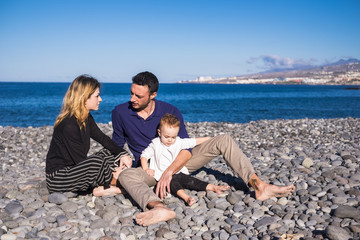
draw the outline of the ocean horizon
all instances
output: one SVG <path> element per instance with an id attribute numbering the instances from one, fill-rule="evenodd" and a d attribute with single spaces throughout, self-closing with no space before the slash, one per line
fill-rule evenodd
<path id="1" fill-rule="evenodd" d="M 309 118 L 313 119 L 328 118 L 344 118 L 349 117 L 360 118 L 360 91 L 351 89 L 347 86 L 323 85 L 259 85 L 255 84 L 243 85 L 213 84 L 193 84 L 161 83 L 156 99 L 168 102 L 180 109 L 186 122 L 230 122 L 245 123 L 258 120 L 294 119 Z M 52 125 L 60 111 L 63 97 L 70 83 L 66 82 L 49 83 L 45 82 L 0 82 L 0 86 L 2 90 L 2 100 L 0 104 L 0 126 L 27 127 L 31 126 L 36 127 Z M 111 111 L 116 105 L 129 101 L 131 83 L 103 83 L 100 93 L 103 100 L 98 111 L 92 113 L 97 123 L 109 123 L 111 119 Z"/>

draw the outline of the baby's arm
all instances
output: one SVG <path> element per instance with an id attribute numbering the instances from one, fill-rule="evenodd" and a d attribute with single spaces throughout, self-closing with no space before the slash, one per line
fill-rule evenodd
<path id="1" fill-rule="evenodd" d="M 211 137 L 198 137 L 200 138 L 195 138 L 196 141 L 196 145 L 198 145 L 202 143 L 211 139 Z"/>
<path id="2" fill-rule="evenodd" d="M 148 163 L 148 159 L 147 159 L 144 157 L 139 158 L 141 159 L 141 166 L 144 171 L 146 171 L 149 167 Z"/>
<path id="3" fill-rule="evenodd" d="M 154 171 L 153 169 L 149 169 L 148 160 L 147 158 L 143 157 L 139 158 L 141 159 L 141 166 L 144 171 L 146 171 L 146 172 L 149 176 L 154 177 Z"/>

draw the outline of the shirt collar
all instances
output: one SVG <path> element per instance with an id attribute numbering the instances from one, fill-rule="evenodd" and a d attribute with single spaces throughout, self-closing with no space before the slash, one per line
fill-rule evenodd
<path id="1" fill-rule="evenodd" d="M 156 99 L 154 99 L 155 104 L 155 108 L 153 112 L 147 119 L 150 119 L 155 116 L 159 116 L 160 114 L 161 113 L 159 107 L 158 109 L 159 101 Z M 130 114 L 134 116 L 136 116 L 140 118 L 142 118 L 136 113 L 138 112 L 134 111 L 131 105 L 131 103 L 129 100 L 128 105 L 129 103 L 128 109 L 130 110 Z"/>

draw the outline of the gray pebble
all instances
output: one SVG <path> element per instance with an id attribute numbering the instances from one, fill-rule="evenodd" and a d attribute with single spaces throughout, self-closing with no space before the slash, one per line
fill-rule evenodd
<path id="1" fill-rule="evenodd" d="M 65 212 L 69 212 L 73 213 L 77 211 L 78 210 L 78 206 L 77 204 L 73 202 L 67 201 L 68 202 L 63 202 L 65 203 L 61 204 L 61 210 L 62 208 Z"/>
<path id="2" fill-rule="evenodd" d="M 255 223 L 254 226 L 255 228 L 259 228 L 260 227 L 269 225 L 275 222 L 276 222 L 276 218 L 272 217 L 265 217 Z"/>
<path id="3" fill-rule="evenodd" d="M 62 193 L 55 192 L 55 193 L 50 194 L 48 198 L 48 200 L 50 203 L 54 203 L 59 205 L 66 202 L 67 200 L 68 202 L 68 198 Z"/>
<path id="4" fill-rule="evenodd" d="M 227 197 L 227 201 L 232 205 L 236 204 L 236 203 L 240 202 L 244 194 L 242 191 L 237 191 L 235 192 L 230 192 L 230 193 Z"/>
<path id="5" fill-rule="evenodd" d="M 360 219 L 360 210 L 357 209 L 353 207 L 344 205 L 342 205 L 337 208 L 336 208 L 334 212 L 334 216 L 341 218 L 347 218 Z"/>
<path id="6" fill-rule="evenodd" d="M 307 168 L 309 168 L 314 165 L 314 164 L 311 158 L 305 158 L 303 162 L 302 163 L 303 166 Z"/>
<path id="7" fill-rule="evenodd" d="M 310 186 L 312 187 L 308 188 L 308 193 L 311 195 L 315 195 L 323 190 L 322 189 L 320 186 L 314 185 L 316 186 Z"/>
<path id="8" fill-rule="evenodd" d="M 68 220 L 66 216 L 62 214 L 61 214 L 57 216 L 56 215 L 56 220 L 58 224 L 58 226 L 63 226 L 66 222 Z"/>
<path id="9" fill-rule="evenodd" d="M 13 217 L 15 217 L 19 216 L 21 212 L 22 212 L 24 208 L 20 202 L 16 201 L 12 201 L 6 205 L 5 209 L 6 213 Z"/>
<path id="10" fill-rule="evenodd" d="M 347 240 L 352 238 L 350 234 L 344 229 L 343 228 L 331 225 L 331 226 L 326 227 L 325 232 L 326 236 L 331 240 Z"/>
<path id="11" fill-rule="evenodd" d="M 98 220 L 94 220 L 90 225 L 90 228 L 94 229 L 101 228 L 105 228 L 109 225 L 108 224 L 105 220 L 101 219 L 96 219 Z"/>
<path id="12" fill-rule="evenodd" d="M 17 238 L 18 237 L 14 234 L 8 233 L 10 234 L 5 234 L 1 235 L 1 240 L 16 240 Z"/>
<path id="13" fill-rule="evenodd" d="M 215 202 L 215 207 L 222 210 L 226 210 L 231 204 L 230 203 L 225 200 L 227 199 L 221 198 L 219 200 L 218 198 Z"/>

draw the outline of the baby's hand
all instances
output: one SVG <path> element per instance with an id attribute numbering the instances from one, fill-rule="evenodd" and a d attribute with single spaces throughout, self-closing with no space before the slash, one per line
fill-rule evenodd
<path id="1" fill-rule="evenodd" d="M 147 169 L 146 172 L 149 176 L 154 177 L 154 173 L 156 172 L 152 169 Z"/>

